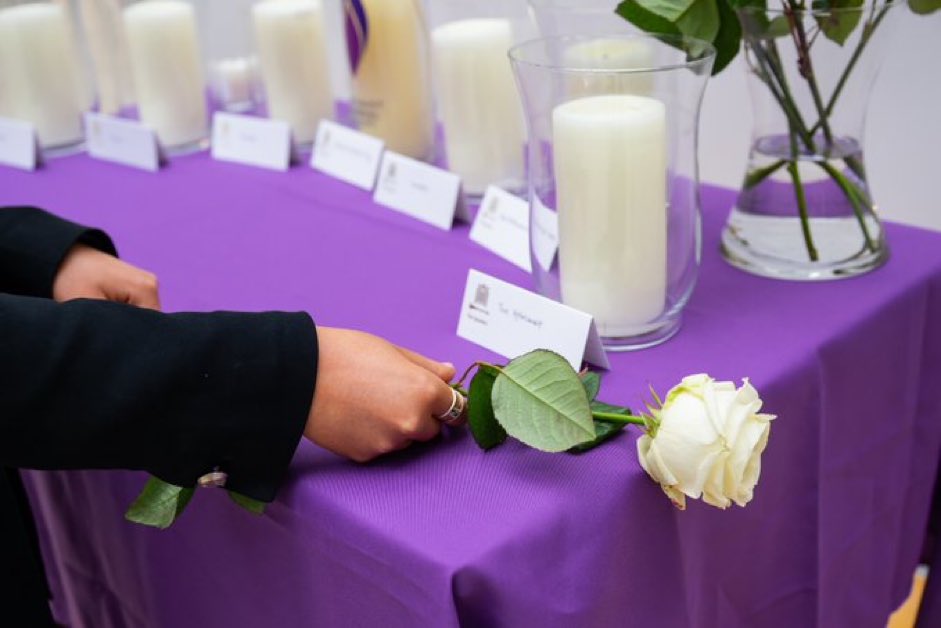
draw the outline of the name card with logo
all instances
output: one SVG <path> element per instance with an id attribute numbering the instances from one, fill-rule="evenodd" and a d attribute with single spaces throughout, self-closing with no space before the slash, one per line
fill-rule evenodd
<path id="1" fill-rule="evenodd" d="M 469 235 L 470 239 L 528 272 L 532 271 L 529 245 L 529 205 L 526 201 L 495 186 L 489 186 L 481 203 Z"/>
<path id="2" fill-rule="evenodd" d="M 539 265 L 546 271 L 551 269 L 559 245 L 558 226 L 558 213 L 546 207 L 536 196 L 533 207 L 533 226 L 532 233 L 534 254 Z"/>
<path id="3" fill-rule="evenodd" d="M 87 149 L 89 155 L 94 158 L 149 171 L 158 171 L 160 163 L 160 154 L 155 134 L 151 129 L 140 122 L 89 112 L 84 115 Z"/>
<path id="4" fill-rule="evenodd" d="M 383 141 L 367 134 L 343 126 L 328 120 L 322 120 L 318 127 L 310 163 L 311 167 L 324 173 L 367 191 L 371 191 L 375 183 L 384 146 Z"/>
<path id="5" fill-rule="evenodd" d="M 457 332 L 458 336 L 511 359 L 536 349 L 547 349 L 560 353 L 577 371 L 585 360 L 601 368 L 609 368 L 609 363 L 592 317 L 583 312 L 472 269 L 468 275 Z"/>
<path id="6" fill-rule="evenodd" d="M 35 170 L 39 162 L 38 142 L 34 128 L 30 123 L 20 120 L 0 117 L 0 164 L 6 165 L 27 170 Z"/>
<path id="7" fill-rule="evenodd" d="M 289 124 L 285 121 L 221 112 L 216 112 L 213 117 L 211 154 L 214 159 L 285 172 L 289 168 L 291 153 L 291 136 Z"/>
<path id="8" fill-rule="evenodd" d="M 385 151 L 380 168 L 379 178 L 374 195 L 374 201 L 378 204 L 391 208 L 444 230 L 450 230 L 456 217 L 466 220 L 468 217 L 461 193 L 461 182 L 458 175 L 390 151 Z"/>

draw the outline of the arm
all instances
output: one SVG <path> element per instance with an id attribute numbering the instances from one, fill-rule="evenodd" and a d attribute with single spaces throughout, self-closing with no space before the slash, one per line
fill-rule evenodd
<path id="1" fill-rule="evenodd" d="M 271 501 L 307 423 L 317 371 L 318 345 L 314 326 L 307 314 L 164 314 L 114 303 L 79 300 L 60 305 L 48 300 L 0 295 L 0 464 L 34 468 L 142 468 L 171 483 L 187 486 L 216 466 L 229 474 L 228 488 L 263 501 Z"/>

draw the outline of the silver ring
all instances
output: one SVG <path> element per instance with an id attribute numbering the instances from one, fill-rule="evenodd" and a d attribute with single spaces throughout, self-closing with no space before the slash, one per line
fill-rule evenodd
<path id="1" fill-rule="evenodd" d="M 438 420 L 446 424 L 451 425 L 461 420 L 465 409 L 466 399 L 457 390 L 452 388 L 452 403 L 448 410 L 444 413 L 435 417 Z"/>

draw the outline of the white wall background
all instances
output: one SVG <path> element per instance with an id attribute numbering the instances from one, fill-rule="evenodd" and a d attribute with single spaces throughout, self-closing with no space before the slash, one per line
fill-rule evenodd
<path id="1" fill-rule="evenodd" d="M 867 126 L 866 158 L 873 194 L 885 219 L 941 230 L 941 11 L 928 17 L 915 15 L 903 7 L 881 73 L 873 91 Z M 700 151 L 702 181 L 737 188 L 743 175 L 750 138 L 751 114 L 743 66 L 740 58 L 712 80 L 707 90 L 701 120 Z M 248 15 L 243 7 L 254 0 L 193 0 L 202 12 L 211 13 L 213 19 L 201 21 L 211 32 L 204 32 L 204 45 L 225 46 L 224 41 L 247 29 L 233 14 Z M 340 0 L 324 0 L 328 33 L 332 34 L 330 42 L 334 90 L 339 99 L 349 96 L 349 80 L 342 34 L 342 12 Z"/>

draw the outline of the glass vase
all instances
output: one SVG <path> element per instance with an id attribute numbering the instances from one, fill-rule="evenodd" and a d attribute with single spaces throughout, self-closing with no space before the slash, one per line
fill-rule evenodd
<path id="1" fill-rule="evenodd" d="M 525 186 L 524 163 L 525 134 L 523 116 L 507 53 L 513 45 L 532 38 L 535 32 L 524 0 L 429 0 L 427 6 L 432 72 L 438 120 L 443 131 L 444 150 L 448 168 L 462 177 L 464 192 L 472 201 L 479 201 L 491 183 L 512 192 L 521 192 Z"/>
<path id="2" fill-rule="evenodd" d="M 212 109 L 236 113 L 256 113 L 261 97 L 261 87 L 259 65 L 253 35 L 252 10 L 255 0 L 203 0 L 196 5 L 201 47 L 205 62 L 206 76 Z"/>
<path id="3" fill-rule="evenodd" d="M 48 157 L 71 153 L 81 149 L 84 140 L 83 113 L 93 107 L 95 97 L 84 40 L 79 40 L 77 27 L 78 11 L 75 2 L 0 0 L 0 116 L 22 120 L 32 124 L 44 155 Z"/>
<path id="4" fill-rule="evenodd" d="M 869 97 L 892 25 L 895 3 L 869 1 L 858 7 L 826 10 L 769 9 L 743 8 L 737 12 L 743 29 L 744 48 L 755 121 L 745 178 L 722 235 L 722 253 L 731 264 L 758 275 L 790 280 L 826 280 L 847 277 L 873 270 L 886 261 L 888 254 L 883 228 L 877 216 L 865 170 L 863 132 Z"/>
<path id="5" fill-rule="evenodd" d="M 618 66 L 606 59 L 600 65 L 594 48 L 596 37 L 549 37 L 513 47 L 510 56 L 524 104 L 528 142 L 527 176 L 531 215 L 531 248 L 535 283 L 539 293 L 593 315 L 606 348 L 617 350 L 637 349 L 661 343 L 678 331 L 683 309 L 696 283 L 701 245 L 696 144 L 701 97 L 714 60 L 714 49 L 704 42 L 671 36 L 604 35 L 604 40 L 637 51 L 633 56 L 621 56 Z"/>

